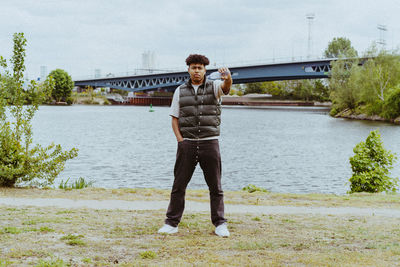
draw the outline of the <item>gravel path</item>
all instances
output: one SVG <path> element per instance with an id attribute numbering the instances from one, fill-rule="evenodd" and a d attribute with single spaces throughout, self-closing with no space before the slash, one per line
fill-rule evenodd
<path id="1" fill-rule="evenodd" d="M 123 210 L 166 210 L 168 206 L 168 201 L 136 201 L 114 200 L 76 200 L 57 198 L 0 198 L 0 205 L 11 206 L 24 206 L 47 207 L 56 207 L 69 209 L 72 208 L 84 208 L 112 210 L 118 209 Z M 226 213 L 244 213 L 267 214 L 301 214 L 324 215 L 343 215 L 366 216 L 379 216 L 396 218 L 400 218 L 400 209 L 368 208 L 346 207 L 318 207 L 270 206 L 248 205 L 236 205 L 226 204 L 225 209 Z M 209 203 L 189 201 L 186 201 L 186 205 L 185 210 L 195 212 L 209 212 Z"/>

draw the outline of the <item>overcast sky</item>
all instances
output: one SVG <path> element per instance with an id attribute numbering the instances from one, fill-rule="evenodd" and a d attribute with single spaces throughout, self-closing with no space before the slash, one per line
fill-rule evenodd
<path id="1" fill-rule="evenodd" d="M 30 80 L 40 76 L 40 66 L 47 66 L 48 71 L 58 68 L 66 69 L 73 77 L 93 75 L 95 69 L 101 69 L 102 74 L 110 73 L 120 74 L 142 67 L 142 53 L 146 51 L 155 51 L 157 68 L 171 68 L 183 66 L 185 58 L 191 53 L 200 53 L 208 56 L 212 64 L 235 64 L 268 61 L 275 58 L 307 57 L 308 27 L 306 14 L 315 13 L 312 30 L 313 55 L 321 56 L 329 41 L 336 37 L 347 37 L 361 54 L 375 41 L 379 39 L 378 23 L 388 26 L 385 36 L 388 50 L 400 46 L 400 0 L 336 0 L 332 1 L 320 0 L 305 0 L 301 1 L 283 0 L 278 1 L 264 0 L 204 0 L 200 1 L 184 0 L 147 0 L 139 1 L 109 0 L 0 0 L 0 55 L 10 59 L 12 48 L 12 35 L 16 32 L 24 32 L 28 41 L 27 50 L 27 73 Z"/>

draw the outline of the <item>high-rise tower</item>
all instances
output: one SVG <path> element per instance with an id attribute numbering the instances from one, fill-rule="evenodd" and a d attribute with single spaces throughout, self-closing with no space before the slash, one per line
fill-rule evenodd
<path id="1" fill-rule="evenodd" d="M 308 42 L 307 57 L 308 59 L 311 58 L 313 52 L 312 35 L 312 27 L 313 21 L 315 17 L 315 14 L 313 13 L 308 13 L 307 15 L 306 13 L 306 18 L 308 21 Z"/>

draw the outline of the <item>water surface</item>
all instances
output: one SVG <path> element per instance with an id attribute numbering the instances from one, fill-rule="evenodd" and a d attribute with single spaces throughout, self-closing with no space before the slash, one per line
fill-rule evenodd
<path id="1" fill-rule="evenodd" d="M 357 121 L 330 118 L 326 109 L 316 108 L 290 108 L 270 107 L 256 108 L 228 107 L 224 106 L 222 113 L 222 120 L 220 141 L 223 175 L 222 181 L 224 190 L 238 190 L 250 183 L 277 192 L 304 193 L 313 192 L 343 194 L 350 189 L 348 181 L 351 175 L 349 157 L 353 155 L 353 147 L 359 142 L 365 140 L 371 130 L 380 129 L 385 147 L 400 155 L 400 126 L 377 122 Z M 95 186 L 108 188 L 135 187 L 170 188 L 173 180 L 173 170 L 176 152 L 176 141 L 172 131 L 168 107 L 155 107 L 155 112 L 149 112 L 149 107 L 129 106 L 76 106 L 65 107 L 42 106 L 34 118 L 34 141 L 46 145 L 53 141 L 60 144 L 65 148 L 78 147 L 80 156 L 68 162 L 65 169 L 54 184 L 59 185 L 60 180 L 83 178 L 95 181 Z M 207 188 L 199 165 L 188 188 Z M 400 170 L 398 162 L 393 171 L 394 176 L 400 176 Z"/>

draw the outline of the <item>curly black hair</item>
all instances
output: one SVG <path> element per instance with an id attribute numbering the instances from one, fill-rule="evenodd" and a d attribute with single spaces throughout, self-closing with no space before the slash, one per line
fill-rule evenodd
<path id="1" fill-rule="evenodd" d="M 186 62 L 187 66 L 190 66 L 190 64 L 203 64 L 204 66 L 209 65 L 209 60 L 206 56 L 197 54 L 192 54 L 187 57 Z"/>

